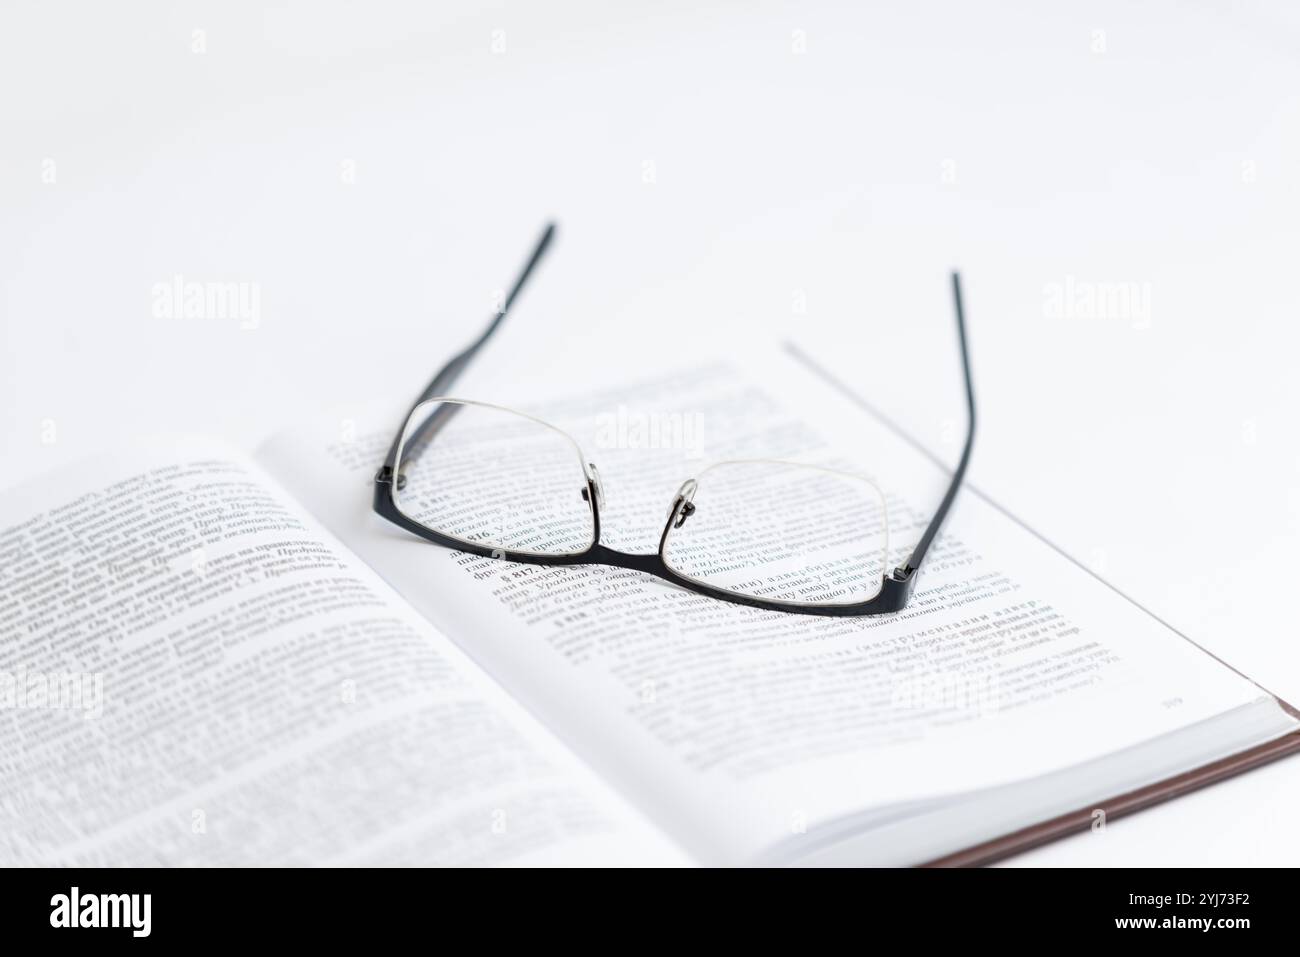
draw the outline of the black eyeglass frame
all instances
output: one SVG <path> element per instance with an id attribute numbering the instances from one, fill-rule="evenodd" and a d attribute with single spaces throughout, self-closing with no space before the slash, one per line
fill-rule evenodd
<path id="1" fill-rule="evenodd" d="M 373 511 L 401 528 L 438 545 L 491 558 L 540 565 L 574 565 L 597 564 L 644 572 L 694 592 L 732 603 L 769 610 L 826 616 L 861 616 L 894 613 L 905 607 L 912 593 L 919 570 L 961 486 L 972 451 L 976 416 L 959 273 L 951 275 L 969 421 L 961 457 L 937 510 L 905 563 L 882 576 L 881 589 L 871 599 L 852 603 L 803 603 L 764 599 L 715 587 L 678 573 L 666 563 L 664 552 L 670 531 L 695 509 L 679 489 L 661 535 L 657 552 L 649 554 L 626 553 L 601 544 L 600 506 L 602 495 L 594 465 L 585 462 L 587 486 L 583 494 L 592 512 L 593 543 L 581 553 L 547 555 L 514 551 L 448 536 L 409 518 L 397 505 L 395 492 L 404 480 L 397 461 L 405 437 L 408 445 L 423 440 L 445 420 L 437 412 L 422 422 L 413 436 L 406 436 L 412 414 L 425 402 L 444 395 L 499 326 L 554 238 L 556 228 L 553 222 L 546 227 L 514 285 L 483 333 L 439 370 L 406 413 L 374 481 Z M 447 405 L 448 416 L 460 407 Z"/>

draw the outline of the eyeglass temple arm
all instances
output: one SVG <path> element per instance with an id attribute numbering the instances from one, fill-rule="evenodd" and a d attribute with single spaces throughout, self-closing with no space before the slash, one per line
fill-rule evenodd
<path id="1" fill-rule="evenodd" d="M 968 413 L 968 426 L 963 451 L 948 488 L 936 512 L 907 561 L 893 572 L 895 579 L 905 580 L 911 577 L 921 565 L 930 546 L 941 526 L 963 481 L 972 450 L 976 419 L 976 414 L 959 273 L 954 271 L 952 275 L 952 288 L 961 355 Z"/>
<path id="2" fill-rule="evenodd" d="M 403 419 L 404 424 L 414 409 L 429 398 L 443 394 L 451 387 L 480 349 L 499 327 L 536 266 L 549 247 L 556 229 L 556 224 L 552 222 L 547 224 L 526 263 L 500 307 L 481 334 L 441 368 L 411 405 Z M 444 423 L 449 414 L 460 407 L 447 407 L 448 415 L 434 415 L 426 419 L 408 439 L 407 445 L 417 448 L 430 430 Z M 397 452 L 403 435 L 399 432 L 394 438 L 385 460 L 385 469 L 395 469 Z"/>

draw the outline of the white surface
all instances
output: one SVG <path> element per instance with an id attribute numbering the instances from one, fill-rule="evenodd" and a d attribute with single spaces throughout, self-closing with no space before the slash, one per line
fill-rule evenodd
<path id="1" fill-rule="evenodd" d="M 864 395 L 930 445 L 955 451 L 961 419 L 945 270 L 963 268 L 982 421 L 971 481 L 1183 631 L 1276 693 L 1300 702 L 1300 643 L 1293 599 L 1300 517 L 1299 295 L 1292 277 L 1300 244 L 1300 14 L 1284 5 L 1102 4 L 1065 8 L 916 4 L 872 11 L 850 3 L 762 7 L 735 2 L 697 11 L 696 5 L 384 4 L 144 4 L 126 8 L 9 3 L 0 14 L 0 251 L 4 338 L 0 358 L 0 482 L 7 485 L 129 435 L 189 429 L 252 445 L 276 427 L 353 398 L 410 392 L 481 323 L 547 216 L 561 220 L 559 243 L 499 342 L 456 391 L 486 399 L 531 377 L 578 376 L 597 359 L 637 372 L 678 352 L 714 352 L 736 336 L 792 337 L 854 379 Z M 1289 761 L 1019 859 L 1038 864 L 1294 863 L 1300 855 L 1300 825 L 1288 811 L 1300 782 L 1300 761 Z M 257 283 L 260 323 L 154 318 L 152 288 L 180 273 L 188 280 Z M 1069 281 L 1136 284 L 1150 293 L 1149 317 L 1054 318 L 1046 291 Z"/>

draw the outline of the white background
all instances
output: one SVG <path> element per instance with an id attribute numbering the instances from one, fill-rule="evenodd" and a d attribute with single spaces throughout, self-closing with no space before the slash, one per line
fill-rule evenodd
<path id="1" fill-rule="evenodd" d="M 710 356 L 738 340 L 795 339 L 931 447 L 954 456 L 961 420 L 946 270 L 963 269 L 982 422 L 970 481 L 1171 623 L 1273 691 L 1300 703 L 1300 629 L 1295 626 L 1300 535 L 1300 291 L 1300 12 L 1281 3 L 899 4 L 381 4 L 16 3 L 0 12 L 0 263 L 4 336 L 0 359 L 0 482 L 3 486 L 146 432 L 198 431 L 251 447 L 277 427 L 376 396 L 407 396 L 480 325 L 547 217 L 561 221 L 560 242 L 503 336 L 458 390 L 476 395 L 581 377 L 597 362 L 637 375 L 677 356 Z M 1018 859 L 1037 864 L 1294 864 L 1300 856 L 1300 760 L 1291 760 Z M 259 323 L 156 318 L 152 288 L 176 277 L 257 284 Z M 1150 310 L 1061 316 L 1049 300 L 1068 284 L 1135 284 Z"/>

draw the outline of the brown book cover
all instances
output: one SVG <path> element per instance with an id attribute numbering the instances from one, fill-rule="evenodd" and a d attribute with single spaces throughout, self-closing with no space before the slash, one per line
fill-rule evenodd
<path id="1" fill-rule="evenodd" d="M 1245 772 L 1300 750 L 1300 730 L 1151 785 L 1010 833 L 926 863 L 924 867 L 962 867 L 986 865 L 1074 833 L 1089 830 L 1094 819 L 1094 812 L 1101 809 L 1108 821 L 1139 811 Z M 1294 708 L 1277 698 L 1282 707 L 1293 715 L 1297 714 Z"/>

